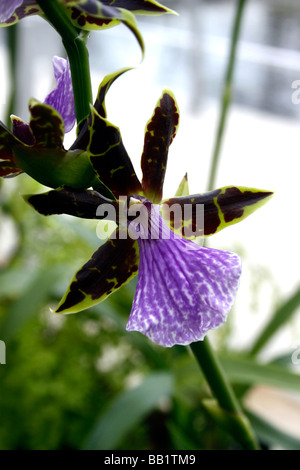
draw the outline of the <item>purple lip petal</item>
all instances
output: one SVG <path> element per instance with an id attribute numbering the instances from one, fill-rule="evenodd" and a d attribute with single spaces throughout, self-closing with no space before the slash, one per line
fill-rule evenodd
<path id="1" fill-rule="evenodd" d="M 129 332 L 135 330 L 147 336 L 150 340 L 164 347 L 170 347 L 176 344 L 187 345 L 196 341 L 203 340 L 207 332 L 220 326 L 226 321 L 228 314 L 232 307 L 239 283 L 241 272 L 241 262 L 239 256 L 233 253 L 198 246 L 194 243 L 178 236 L 168 229 L 157 210 L 156 215 L 152 215 L 151 224 L 161 225 L 160 239 L 138 239 L 140 254 L 140 262 L 137 287 L 130 316 L 126 328 Z"/>
<path id="2" fill-rule="evenodd" d="M 7 1 L 3 0 L 0 3 L 0 23 L 3 23 L 10 18 L 14 13 L 17 8 L 22 4 L 24 0 L 11 0 Z"/>
<path id="3" fill-rule="evenodd" d="M 57 87 L 45 99 L 44 103 L 49 105 L 56 109 L 59 112 L 63 119 L 66 133 L 72 130 L 75 123 L 75 109 L 71 73 L 69 63 L 66 59 L 55 56 L 53 58 L 53 65 L 55 78 L 57 83 Z"/>

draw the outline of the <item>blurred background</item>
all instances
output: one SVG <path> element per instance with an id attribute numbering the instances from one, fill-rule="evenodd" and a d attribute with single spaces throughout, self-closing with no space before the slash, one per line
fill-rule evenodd
<path id="1" fill-rule="evenodd" d="M 25 204 L 20 194 L 42 192 L 44 188 L 25 175 L 0 181 L 0 338 L 6 344 L 6 364 L 0 365 L 0 449 L 201 449 L 234 448 L 235 444 L 206 414 L 200 402 L 209 393 L 196 363 L 186 348 L 161 349 L 138 333 L 126 334 L 125 327 L 131 307 L 136 280 L 98 306 L 76 315 L 56 316 L 50 312 L 62 295 L 74 273 L 101 243 L 96 234 L 97 223 L 64 216 L 42 217 Z M 220 355 L 222 363 L 244 405 L 263 446 L 267 448 L 300 449 L 300 318 L 299 231 L 297 201 L 299 182 L 300 90 L 300 6 L 298 0 L 248 0 L 243 19 L 234 78 L 234 92 L 221 151 L 216 187 L 231 185 L 246 186 L 276 191 L 271 202 L 243 222 L 221 232 L 207 241 L 211 247 L 236 251 L 243 258 L 243 274 L 236 302 L 225 326 L 209 335 Z M 136 17 L 145 42 L 146 54 L 142 64 L 140 51 L 133 35 L 123 25 L 90 35 L 89 46 L 94 94 L 104 76 L 124 66 L 138 66 L 118 79 L 107 95 L 108 119 L 120 127 L 124 143 L 139 176 L 145 126 L 163 89 L 169 87 L 176 96 L 181 114 L 179 131 L 170 149 L 164 196 L 173 196 L 182 178 L 187 171 L 191 193 L 206 192 L 220 109 L 220 101 L 237 0 L 165 0 L 164 4 L 178 12 L 179 16 Z M 52 56 L 65 54 L 60 39 L 45 21 L 35 16 L 20 22 L 17 28 L 17 86 L 13 114 L 28 120 L 28 99 L 33 96 L 42 101 L 53 87 Z M 0 30 L 0 119 L 6 123 L 11 85 L 8 46 L 8 28 Z M 253 350 L 260 333 L 266 331 L 265 339 Z M 66 138 L 66 147 L 74 141 L 73 130 Z"/>

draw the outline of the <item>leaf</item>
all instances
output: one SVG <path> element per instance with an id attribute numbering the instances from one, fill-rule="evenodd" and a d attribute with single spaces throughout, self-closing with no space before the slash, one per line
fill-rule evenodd
<path id="1" fill-rule="evenodd" d="M 279 446 L 286 450 L 300 450 L 300 440 L 278 429 L 252 412 L 246 412 L 251 424 L 255 431 L 260 441 L 270 446 Z"/>
<path id="2" fill-rule="evenodd" d="M 224 187 L 207 193 L 167 199 L 162 201 L 161 210 L 162 215 L 169 227 L 177 233 L 186 238 L 191 239 L 202 236 L 208 236 L 218 232 L 227 227 L 243 220 L 267 202 L 273 194 L 272 192 L 250 188 L 230 186 L 232 187 Z M 171 207 L 181 209 L 178 211 L 170 211 Z"/>
<path id="3" fill-rule="evenodd" d="M 161 371 L 153 373 L 146 378 L 141 385 L 133 389 L 124 391 L 117 397 L 112 402 L 108 408 L 102 415 L 87 439 L 84 445 L 84 449 L 92 450 L 109 449 L 116 449 L 118 445 L 136 425 L 142 421 L 146 415 L 157 408 L 162 400 L 170 397 L 173 392 L 173 380 L 172 375 L 168 372 Z"/>
<path id="4" fill-rule="evenodd" d="M 219 359 L 230 381 L 236 384 L 243 384 L 250 385 L 259 383 L 271 385 L 290 390 L 300 391 L 300 375 L 290 372 L 288 369 L 277 364 L 261 364 L 253 359 L 237 357 L 227 357 L 222 354 Z"/>
<path id="5" fill-rule="evenodd" d="M 249 354 L 252 355 L 256 355 L 282 326 L 289 321 L 294 313 L 296 312 L 300 305 L 300 288 L 299 288 L 274 312 L 269 321 L 260 334 L 254 343 Z"/>
<path id="6" fill-rule="evenodd" d="M 155 204 L 161 201 L 169 148 L 177 132 L 179 121 L 179 112 L 174 95 L 168 90 L 164 90 L 157 104 L 153 115 L 146 126 L 143 152 L 141 159 L 141 165 L 143 176 L 142 185 L 145 196 Z"/>
<path id="7" fill-rule="evenodd" d="M 111 238 L 105 243 L 93 254 L 91 258 L 74 276 L 66 293 L 56 309 L 56 313 L 75 313 L 90 307 L 100 302 L 106 298 L 112 293 L 131 280 L 137 274 L 139 257 L 137 242 L 128 237 L 124 239 L 119 238 L 120 231 L 117 229 L 115 233 L 115 238 Z"/>
<path id="8" fill-rule="evenodd" d="M 89 117 L 89 131 L 90 139 L 87 148 L 91 162 L 98 177 L 111 191 L 117 199 L 120 195 L 124 196 L 129 195 L 140 194 L 142 190 L 141 185 L 137 177 L 131 161 L 123 144 L 119 129 L 108 121 L 99 115 L 95 108 L 91 107 L 91 113 Z"/>
<path id="9" fill-rule="evenodd" d="M 20 330 L 25 323 L 31 319 L 33 315 L 36 315 L 39 308 L 46 304 L 49 300 L 52 287 L 63 274 L 64 272 L 64 267 L 60 265 L 49 267 L 50 266 L 40 268 L 32 277 L 31 281 L 23 292 L 11 303 L 1 324 L 0 329 L 0 337 L 5 341 L 11 340 L 16 333 Z"/>

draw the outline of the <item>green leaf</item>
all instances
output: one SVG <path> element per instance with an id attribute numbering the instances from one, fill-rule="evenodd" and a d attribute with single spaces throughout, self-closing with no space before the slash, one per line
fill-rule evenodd
<path id="1" fill-rule="evenodd" d="M 274 313 L 267 324 L 262 331 L 256 340 L 250 351 L 250 355 L 256 355 L 283 325 L 289 321 L 294 313 L 296 312 L 300 305 L 300 288 L 298 288 Z"/>
<path id="2" fill-rule="evenodd" d="M 112 293 L 131 280 L 137 273 L 139 260 L 138 245 L 136 241 L 130 238 L 120 239 L 118 228 L 115 233 L 115 238 L 111 238 L 105 243 L 93 254 L 91 258 L 75 275 L 72 280 L 66 293 L 56 309 L 56 313 L 75 313 L 90 307 L 100 302 L 105 299 Z"/>
<path id="3" fill-rule="evenodd" d="M 266 384 L 290 390 L 300 391 L 300 376 L 277 364 L 261 364 L 253 359 L 237 357 L 227 357 L 223 355 L 219 357 L 219 359 L 230 381 L 236 384 L 243 384 L 247 385 L 260 384 Z"/>
<path id="4" fill-rule="evenodd" d="M 198 237 L 208 236 L 218 232 L 227 227 L 243 220 L 267 202 L 273 194 L 273 192 L 250 188 L 229 186 L 221 188 L 207 193 L 167 199 L 162 201 L 161 212 L 167 224 L 177 233 L 186 238 L 192 239 Z M 202 223 L 197 222 L 197 209 L 201 209 L 201 205 L 203 205 L 204 217 L 204 228 Z M 170 212 L 170 208 L 176 205 L 181 209 L 179 218 L 176 213 Z M 186 217 L 185 205 L 191 209 Z"/>
<path id="5" fill-rule="evenodd" d="M 260 441 L 270 446 L 279 446 L 286 450 L 300 450 L 300 440 L 280 430 L 258 416 L 254 413 L 246 412 L 251 424 L 255 431 Z"/>
<path id="6" fill-rule="evenodd" d="M 174 95 L 168 90 L 164 90 L 157 104 L 153 115 L 146 125 L 144 145 L 141 161 L 141 166 L 143 174 L 142 185 L 145 196 L 150 199 L 153 203 L 157 203 L 161 201 L 169 148 L 177 132 L 179 121 L 179 112 Z"/>
<path id="7" fill-rule="evenodd" d="M 48 302 L 51 296 L 51 291 L 52 287 L 64 273 L 64 267 L 60 265 L 49 267 L 50 266 L 40 268 L 32 277 L 31 282 L 27 285 L 25 290 L 11 303 L 1 324 L 0 329 L 0 337 L 5 341 L 11 340 L 16 333 L 20 330 L 25 323 L 31 319 L 33 315 L 37 314 L 38 309 L 40 308 Z"/>
<path id="8" fill-rule="evenodd" d="M 87 439 L 84 445 L 84 449 L 94 450 L 98 450 L 116 449 L 118 445 L 127 434 L 139 423 L 143 420 L 145 416 L 158 407 L 161 401 L 171 397 L 173 390 L 173 379 L 171 373 L 162 371 L 153 373 L 146 378 L 141 385 L 133 389 L 124 391 L 112 402 L 108 408 L 102 415 Z"/>
<path id="9" fill-rule="evenodd" d="M 108 121 L 99 115 L 95 108 L 91 106 L 91 113 L 89 117 L 89 131 L 90 139 L 87 148 L 91 162 L 98 177 L 111 191 L 117 199 L 121 195 L 123 196 L 135 194 L 140 194 L 142 190 L 141 185 L 137 177 L 131 161 L 123 144 L 119 129 Z"/>

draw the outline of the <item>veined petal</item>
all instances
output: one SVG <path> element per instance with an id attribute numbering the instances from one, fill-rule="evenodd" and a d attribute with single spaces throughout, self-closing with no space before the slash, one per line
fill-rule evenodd
<path id="1" fill-rule="evenodd" d="M 203 340 L 207 332 L 220 326 L 226 321 L 228 314 L 232 307 L 239 283 L 241 272 L 241 262 L 239 256 L 233 253 L 202 247 L 179 236 L 170 231 L 164 223 L 156 207 L 151 213 L 151 223 L 153 232 L 153 223 L 161 227 L 159 239 L 139 238 L 140 262 L 137 287 L 132 309 L 126 329 L 130 331 L 136 330 L 142 333 L 155 343 L 165 347 L 170 347 L 176 344 L 185 345 L 195 341 Z"/>
<path id="2" fill-rule="evenodd" d="M 138 259 L 139 259 L 137 242 L 131 238 L 119 239 L 118 230 L 117 229 L 115 238 L 111 238 L 104 244 L 93 254 L 91 259 L 75 274 L 66 293 L 56 309 L 56 313 L 75 313 L 99 303 L 130 280 L 136 275 L 138 268 Z"/>
<path id="3" fill-rule="evenodd" d="M 73 128 L 76 119 L 75 112 L 75 108 L 71 74 L 69 60 L 55 56 L 53 58 L 53 63 L 54 73 L 57 84 L 56 88 L 46 97 L 44 103 L 51 106 L 59 112 L 63 119 L 66 133 L 68 133 Z"/>

